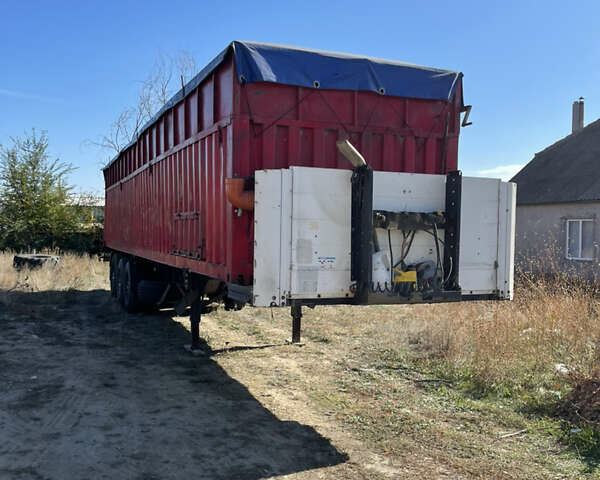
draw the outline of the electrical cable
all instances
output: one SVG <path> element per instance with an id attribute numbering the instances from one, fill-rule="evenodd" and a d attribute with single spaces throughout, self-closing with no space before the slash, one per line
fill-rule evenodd
<path id="1" fill-rule="evenodd" d="M 416 230 L 413 230 L 408 233 L 406 238 L 410 237 L 409 241 L 408 239 L 408 243 L 405 252 L 403 248 L 402 256 L 398 262 L 397 261 L 395 265 L 392 266 L 395 268 L 406 259 L 407 256 L 410 251 L 416 232 Z"/>
<path id="2" fill-rule="evenodd" d="M 443 282 L 443 287 L 447 283 L 450 278 L 453 268 L 453 263 L 452 256 L 449 256 L 449 264 L 450 262 L 449 270 L 448 274 L 446 278 Z"/>
<path id="3" fill-rule="evenodd" d="M 437 224 L 435 223 L 433 224 L 435 235 L 434 235 L 436 250 L 437 259 L 436 274 L 438 269 L 438 267 L 441 274 L 442 287 L 443 287 L 444 277 L 443 265 L 442 264 L 440 258 L 440 253 L 439 242 Z"/>
<path id="4" fill-rule="evenodd" d="M 402 258 L 402 261 L 404 261 L 409 253 L 411 248 L 416 234 L 416 230 L 411 230 L 413 231 L 409 232 L 410 238 L 408 245 L 404 254 Z"/>
<path id="5" fill-rule="evenodd" d="M 422 230 L 425 232 L 434 237 L 435 237 L 435 234 L 429 230 Z M 445 242 L 442 240 L 438 239 L 438 240 L 441 244 L 445 246 Z"/>
<path id="6" fill-rule="evenodd" d="M 389 229 L 387 230 L 388 234 L 388 240 L 390 255 L 390 267 L 391 265 L 390 272 L 390 278 L 392 286 L 393 286 L 394 281 L 394 270 L 395 266 L 393 262 L 393 256 L 391 238 L 391 230 Z"/>

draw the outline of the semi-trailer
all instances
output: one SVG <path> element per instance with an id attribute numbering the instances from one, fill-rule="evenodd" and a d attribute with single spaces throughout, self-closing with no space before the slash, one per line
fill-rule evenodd
<path id="1" fill-rule="evenodd" d="M 512 298 L 516 185 L 498 180 L 462 176 L 458 168 L 458 142 L 461 127 L 467 126 L 470 106 L 464 105 L 461 73 L 381 59 L 268 44 L 234 41 L 172 97 L 104 169 L 106 199 L 105 245 L 111 251 L 110 270 L 111 292 L 129 313 L 144 307 L 174 306 L 180 314 L 190 307 L 192 350 L 198 349 L 200 316 L 220 302 L 227 310 L 250 306 L 292 308 L 292 341 L 299 341 L 302 306 L 334 304 L 402 304 Z"/>

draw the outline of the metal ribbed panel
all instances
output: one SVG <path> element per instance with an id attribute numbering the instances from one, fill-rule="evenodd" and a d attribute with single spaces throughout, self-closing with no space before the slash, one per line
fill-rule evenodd
<path id="1" fill-rule="evenodd" d="M 443 173 L 456 169 L 462 90 L 460 83 L 451 102 L 390 97 L 369 92 L 329 91 L 266 83 L 240 85 L 235 79 L 233 63 L 229 57 L 183 101 L 163 113 L 143 135 L 105 170 L 106 194 L 105 240 L 108 247 L 224 280 L 247 284 L 251 283 L 253 268 L 253 212 L 245 212 L 238 216 L 225 197 L 225 179 L 229 177 L 250 177 L 256 170 L 304 166 L 350 168 L 346 161 L 337 151 L 336 140 L 348 137 L 375 170 L 429 173 Z"/>

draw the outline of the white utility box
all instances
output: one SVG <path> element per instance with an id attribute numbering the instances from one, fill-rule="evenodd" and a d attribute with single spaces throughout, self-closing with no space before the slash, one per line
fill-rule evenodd
<path id="1" fill-rule="evenodd" d="M 440 175 L 381 172 L 372 172 L 372 210 L 390 218 L 410 218 L 409 223 L 393 222 L 385 229 L 376 223 L 372 229 L 372 269 L 369 280 L 373 302 L 369 299 L 360 303 L 413 303 L 444 301 L 445 280 L 455 274 L 459 289 L 455 283 L 453 301 L 483 298 L 511 299 L 513 294 L 513 269 L 516 185 L 493 179 L 461 177 L 459 255 L 458 267 L 446 258 L 444 272 L 444 223 L 430 220 L 438 218 L 448 220 L 443 214 L 447 208 L 446 176 Z M 253 305 L 258 306 L 286 306 L 295 300 L 307 303 L 352 303 L 356 293 L 356 279 L 352 278 L 353 219 L 352 202 L 352 171 L 306 167 L 292 167 L 288 169 L 255 171 L 255 226 Z M 425 222 L 425 227 L 403 228 L 415 222 L 415 218 Z"/>

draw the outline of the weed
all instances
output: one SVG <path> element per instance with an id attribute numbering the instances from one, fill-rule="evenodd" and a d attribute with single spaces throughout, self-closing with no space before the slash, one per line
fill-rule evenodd
<path id="1" fill-rule="evenodd" d="M 31 270 L 26 268 L 19 270 L 14 269 L 12 264 L 14 255 L 8 252 L 0 253 L 0 302 L 6 302 L 6 295 L 1 295 L 2 291 L 35 292 L 42 292 L 108 289 L 108 264 L 88 255 L 67 254 L 61 255 L 59 264 L 55 266 L 48 264 L 37 269 Z"/>

